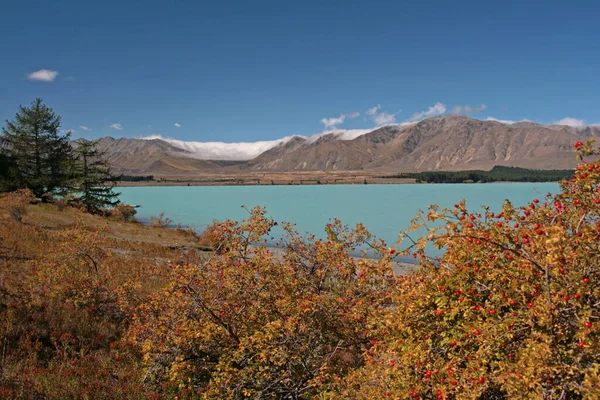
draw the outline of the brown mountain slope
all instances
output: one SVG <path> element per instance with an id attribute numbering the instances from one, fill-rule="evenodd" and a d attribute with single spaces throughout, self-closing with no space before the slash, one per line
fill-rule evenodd
<path id="1" fill-rule="evenodd" d="M 107 158 L 114 172 L 130 175 L 191 175 L 201 172 L 215 171 L 221 169 L 221 163 L 213 161 L 190 158 L 188 152 L 159 139 L 150 140 L 138 139 L 131 139 L 106 137 L 101 139 L 98 144 L 99 149 L 106 152 Z"/>
<path id="2" fill-rule="evenodd" d="M 263 171 L 285 172 L 296 171 L 352 171 L 363 170 L 378 173 L 435 170 L 488 169 L 496 165 L 517 166 L 543 169 L 572 168 L 576 162 L 572 146 L 574 142 L 600 136 L 600 129 L 596 127 L 575 128 L 555 125 L 547 126 L 531 122 L 521 122 L 509 125 L 493 121 L 484 121 L 458 116 L 447 116 L 430 118 L 414 124 L 381 127 L 352 140 L 340 140 L 333 134 L 311 139 L 296 137 L 267 151 L 247 162 L 234 162 L 197 159 L 190 153 L 163 140 L 122 139 L 104 138 L 100 140 L 99 148 L 107 152 L 108 160 L 116 172 L 134 175 L 190 176 L 202 174 L 234 174 Z"/>
<path id="3" fill-rule="evenodd" d="M 599 129 L 588 127 L 583 130 L 564 126 L 546 126 L 530 122 L 507 125 L 493 121 L 482 121 L 465 117 L 447 116 L 431 118 L 408 126 L 389 126 L 378 129 L 350 141 L 333 140 L 319 141 L 312 143 L 306 142 L 291 149 L 276 148 L 262 154 L 249 163 L 250 168 L 261 170 L 305 171 L 312 170 L 353 170 L 364 169 L 378 171 L 453 170 L 480 168 L 488 169 L 496 165 L 522 166 L 532 168 L 570 168 L 576 165 L 571 143 L 600 135 Z"/>

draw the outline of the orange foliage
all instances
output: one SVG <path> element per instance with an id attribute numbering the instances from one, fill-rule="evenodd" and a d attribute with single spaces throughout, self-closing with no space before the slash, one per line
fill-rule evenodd
<path id="1" fill-rule="evenodd" d="M 218 252 L 204 265 L 173 265 L 164 278 L 170 282 L 165 289 L 153 296 L 152 301 L 138 306 L 128 335 L 131 341 L 141 346 L 148 371 L 146 382 L 165 386 L 184 395 L 202 395 L 209 398 L 272 397 L 306 397 L 323 391 L 332 385 L 334 378 L 362 365 L 362 352 L 371 347 L 380 333 L 371 331 L 368 323 L 388 302 L 392 279 L 388 256 L 376 261 L 350 258 L 349 252 L 372 238 L 361 226 L 350 232 L 337 221 L 328 226 L 328 240 L 314 240 L 306 243 L 287 225 L 287 251 L 277 256 L 269 249 L 259 245 L 274 225 L 274 221 L 265 217 L 263 209 L 254 208 L 248 219 L 240 224 L 230 221 L 216 224 L 211 231 L 216 240 L 223 244 Z M 381 242 L 373 242 L 373 246 L 380 255 L 386 251 Z"/>
<path id="2" fill-rule="evenodd" d="M 5 211 L 16 221 L 21 222 L 23 217 L 26 213 L 27 207 L 32 200 L 33 202 L 34 196 L 30 189 L 21 189 L 14 192 L 3 194 L 0 198 L 0 209 Z"/>
<path id="3" fill-rule="evenodd" d="M 260 207 L 250 210 L 248 220 L 216 222 L 197 241 L 215 250 L 203 258 L 190 249 L 116 240 L 108 234 L 109 227 L 92 229 L 79 223 L 53 230 L 18 218 L 3 218 L 0 228 L 0 398 L 196 398 L 493 399 L 521 398 L 566 399 L 600 399 L 600 282 L 600 161 L 581 162 L 572 181 L 562 182 L 560 191 L 518 208 L 507 202 L 498 210 L 470 211 L 463 202 L 448 210 L 433 206 L 418 216 L 393 249 L 370 235 L 361 224 L 351 230 L 336 220 L 326 226 L 326 239 L 303 238 L 288 224 L 279 249 L 265 247 L 265 239 L 276 224 Z M 415 270 L 404 276 L 393 276 L 390 268 L 395 256 L 412 254 L 418 261 Z M 24 192 L 0 198 L 23 215 L 30 197 Z M 576 143 L 580 156 L 600 156 L 591 144 Z M 439 258 L 428 258 L 425 249 L 429 244 L 445 249 Z M 369 258 L 354 257 L 355 250 L 366 247 L 373 251 Z M 196 238 L 191 231 L 179 230 L 180 238 Z M 409 237 L 424 228 L 429 229 L 423 238 Z M 161 217 L 157 226 L 167 225 Z"/>
<path id="4" fill-rule="evenodd" d="M 516 209 L 507 201 L 498 213 L 485 208 L 480 212 L 470 212 L 463 201 L 448 211 L 432 206 L 428 213 L 414 221 L 412 230 L 434 223 L 426 237 L 416 241 L 410 250 L 420 261 L 420 268 L 400 280 L 393 300 L 398 308 L 378 317 L 375 323 L 390 334 L 367 357 L 365 367 L 351 374 L 341 386 L 341 392 L 351 398 L 414 398 L 463 399 L 530 398 L 535 399 L 600 398 L 600 343 L 597 336 L 600 331 L 600 269 L 600 191 L 600 161 L 579 164 L 574 179 L 561 183 L 561 193 L 533 200 L 526 206 Z M 446 250 L 438 261 L 425 257 L 424 248 L 428 242 Z M 597 155 L 590 144 L 577 144 L 582 155 Z"/>

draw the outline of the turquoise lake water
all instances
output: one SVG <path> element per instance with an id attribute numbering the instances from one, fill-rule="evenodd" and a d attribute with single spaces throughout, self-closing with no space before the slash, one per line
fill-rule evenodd
<path id="1" fill-rule="evenodd" d="M 163 212 L 175 222 L 200 230 L 215 220 L 233 219 L 240 220 L 249 215 L 241 206 L 266 206 L 269 215 L 277 221 L 285 221 L 295 223 L 299 233 L 309 232 L 321 236 L 330 218 L 337 218 L 346 224 L 351 225 L 361 222 L 374 234 L 391 244 L 398 240 L 398 232 L 408 227 L 410 220 L 422 209 L 433 203 L 449 208 L 464 198 L 470 210 L 481 210 L 481 205 L 489 205 L 493 211 L 498 211 L 502 202 L 507 198 L 517 206 L 523 205 L 534 198 L 542 198 L 547 192 L 556 193 L 559 189 L 557 183 L 494 183 L 490 184 L 433 184 L 345 185 L 217 186 L 147 187 L 119 187 L 122 203 L 141 205 L 138 209 L 138 218 L 144 221 Z"/>

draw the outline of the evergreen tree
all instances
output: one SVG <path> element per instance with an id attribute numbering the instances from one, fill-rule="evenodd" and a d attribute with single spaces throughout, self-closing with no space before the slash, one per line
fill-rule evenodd
<path id="1" fill-rule="evenodd" d="M 11 159 L 5 154 L 0 151 L 0 192 L 12 191 L 18 189 L 12 177 L 13 173 L 11 172 L 16 168 L 13 164 Z"/>
<path id="2" fill-rule="evenodd" d="M 77 156 L 75 167 L 76 174 L 75 178 L 77 191 L 81 194 L 81 200 L 89 212 L 97 212 L 101 209 L 107 207 L 113 207 L 119 203 L 118 196 L 121 194 L 112 191 L 118 179 L 119 178 L 111 174 L 109 166 L 105 158 L 105 153 L 97 149 L 98 140 L 93 141 L 79 140 L 76 149 Z"/>
<path id="3" fill-rule="evenodd" d="M 29 108 L 21 106 L 13 121 L 6 121 L 6 125 L 2 130 L 2 142 L 1 151 L 10 161 L 13 167 L 8 170 L 8 180 L 18 188 L 29 188 L 38 198 L 47 193 L 52 193 L 65 184 L 70 174 L 69 163 L 72 158 L 72 149 L 69 143 L 70 137 L 69 132 L 61 136 L 60 131 L 61 118 L 53 110 L 45 105 L 40 98 L 36 98 Z"/>

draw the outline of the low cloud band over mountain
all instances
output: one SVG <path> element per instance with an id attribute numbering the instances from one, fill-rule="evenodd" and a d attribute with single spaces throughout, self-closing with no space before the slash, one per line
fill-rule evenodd
<path id="1" fill-rule="evenodd" d="M 156 136 L 139 139 L 119 139 L 103 138 L 100 146 L 107 151 L 113 168 L 122 172 L 136 174 L 192 175 L 199 173 L 217 173 L 243 171 L 316 171 L 371 170 L 375 172 L 394 172 L 424 170 L 456 170 L 474 168 L 490 168 L 496 165 L 505 165 L 544 169 L 569 168 L 576 165 L 571 143 L 600 135 L 600 127 L 594 126 L 541 125 L 537 123 L 488 120 L 483 121 L 462 116 L 430 117 L 419 122 L 389 125 L 369 130 L 334 130 L 311 136 L 288 136 L 277 140 L 248 143 L 189 142 Z"/>

